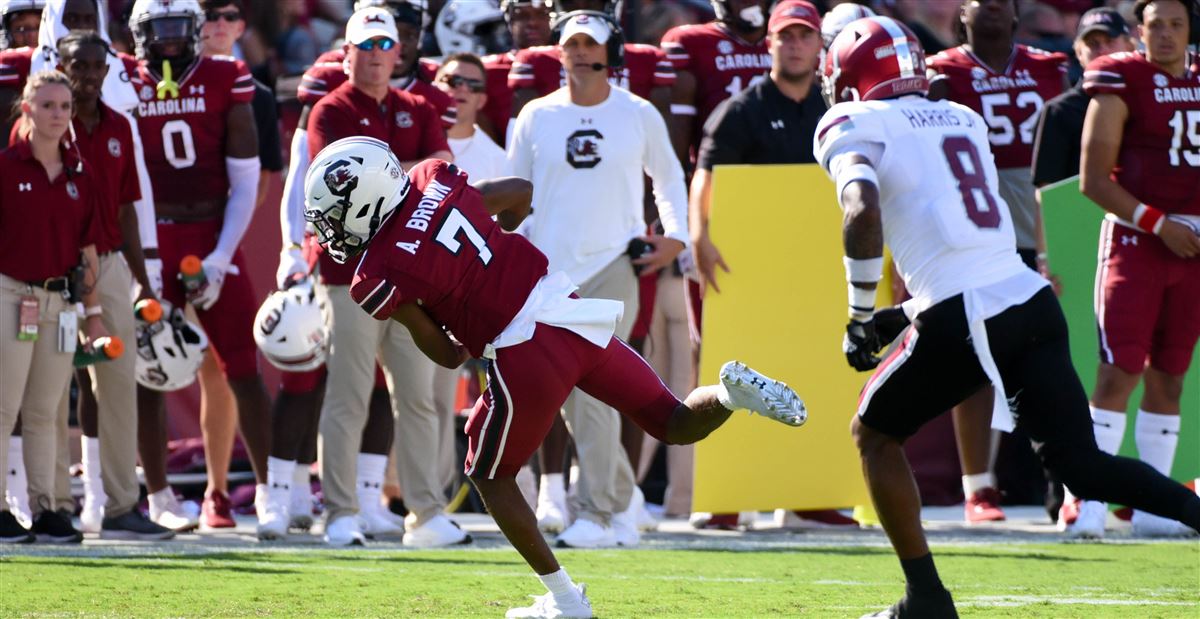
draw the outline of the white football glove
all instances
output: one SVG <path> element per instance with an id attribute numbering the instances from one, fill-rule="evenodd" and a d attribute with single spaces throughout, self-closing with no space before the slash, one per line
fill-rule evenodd
<path id="1" fill-rule="evenodd" d="M 230 267 L 228 260 L 211 254 L 202 261 L 202 268 L 207 282 L 188 299 L 197 310 L 208 310 L 218 301 L 225 276 Z"/>
<path id="2" fill-rule="evenodd" d="M 309 273 L 309 269 L 307 261 L 303 257 L 301 249 L 293 247 L 291 248 L 285 248 L 280 255 L 280 259 L 276 274 L 277 282 L 277 287 L 281 290 L 285 289 L 298 274 L 307 277 Z"/>
<path id="3" fill-rule="evenodd" d="M 164 286 L 162 273 L 163 269 L 163 264 L 161 259 L 157 258 L 146 258 L 144 261 L 144 266 L 153 296 L 158 299 L 162 299 Z"/>

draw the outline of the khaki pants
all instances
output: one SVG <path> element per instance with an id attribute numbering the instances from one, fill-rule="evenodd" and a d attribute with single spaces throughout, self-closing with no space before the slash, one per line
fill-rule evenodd
<path id="1" fill-rule="evenodd" d="M 0 441 L 0 470 L 8 470 L 8 438 L 20 412 L 23 425 L 24 458 L 28 482 L 30 506 L 34 514 L 55 509 L 55 468 L 59 444 L 57 418 L 62 394 L 68 389 L 72 370 L 72 354 L 58 351 L 58 316 L 69 307 L 61 293 L 35 289 L 9 277 L 0 274 L 0 404 L 0 435 L 6 439 Z M 17 340 L 20 298 L 26 295 L 34 296 L 39 304 L 39 332 L 37 340 L 32 342 Z M 5 490 L 6 476 L 0 476 L 0 493 Z"/>
<path id="2" fill-rule="evenodd" d="M 101 255 L 97 290 L 103 313 L 101 320 L 109 334 L 120 338 L 126 345 L 125 353 L 116 359 L 94 364 L 88 367 L 94 395 L 98 404 L 97 420 L 101 478 L 106 495 L 105 517 L 118 517 L 135 508 L 139 498 L 139 484 L 136 473 L 137 455 L 137 415 L 135 365 L 136 361 L 135 322 L 132 299 L 132 274 L 124 257 L 119 251 Z M 59 507 L 73 505 L 70 482 L 69 392 L 64 392 L 59 407 L 56 422 L 59 434 L 59 453 L 56 464 L 56 497 Z"/>
<path id="3" fill-rule="evenodd" d="M 462 369 L 452 369 L 435 365 L 433 391 L 435 407 L 439 418 L 439 455 L 437 463 L 437 477 L 443 488 L 450 486 L 458 477 L 463 464 L 457 457 L 455 438 L 456 438 L 456 400 L 459 377 Z"/>
<path id="4" fill-rule="evenodd" d="M 333 315 L 332 346 L 327 364 L 328 372 L 326 392 L 319 425 L 321 472 L 328 522 L 359 510 L 356 496 L 357 460 L 374 382 L 374 365 L 378 356 L 386 375 L 395 419 L 395 438 L 396 468 L 407 508 L 416 515 L 418 526 L 443 511 L 446 504 L 438 477 L 440 419 L 434 405 L 433 388 L 435 364 L 419 350 L 405 326 L 391 321 L 377 321 L 364 312 L 350 296 L 348 286 L 318 286 L 319 294 L 326 295 Z"/>
<path id="5" fill-rule="evenodd" d="M 646 346 L 647 360 L 675 395 L 682 400 L 695 388 L 693 380 L 691 344 L 687 303 L 687 280 L 668 269 L 659 278 L 654 311 Z M 691 511 L 694 453 L 694 445 L 668 445 L 667 450 L 668 485 L 663 499 L 666 513 L 673 515 L 687 515 Z M 660 443 L 646 434 L 637 478 L 641 479 L 649 468 Z"/>
<path id="6" fill-rule="evenodd" d="M 610 524 L 612 515 L 627 510 L 634 486 L 634 474 L 620 440 L 620 420 L 615 410 L 575 388 L 564 404 L 564 418 L 575 444 L 580 470 L 578 489 L 572 507 L 576 516 L 604 525 Z M 627 339 L 638 314 L 638 286 L 629 258 L 623 255 L 599 273 L 581 285 L 577 293 L 581 298 L 601 298 L 618 300 L 624 303 L 624 315 L 615 332 L 616 337 Z"/>

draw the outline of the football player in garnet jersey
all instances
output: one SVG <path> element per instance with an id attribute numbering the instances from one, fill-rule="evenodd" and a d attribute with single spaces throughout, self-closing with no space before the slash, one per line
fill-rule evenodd
<path id="1" fill-rule="evenodd" d="M 871 617 L 956 618 L 953 600 L 939 579 L 920 521 L 921 503 L 902 444 L 922 426 L 988 384 L 994 385 L 993 414 L 1000 429 L 1023 428 L 1034 442 L 1045 467 L 1079 496 L 1118 501 L 1200 528 L 1200 497 L 1143 463 L 1107 454 L 1096 445 L 1085 392 L 1071 363 L 1066 321 L 1047 280 L 1025 265 L 1015 251 L 1013 222 L 999 190 L 998 170 L 989 155 L 988 127 L 980 115 L 955 102 L 928 100 L 923 51 L 917 38 L 903 24 L 885 16 L 854 21 L 836 38 L 825 59 L 824 80 L 826 96 L 834 104 L 822 119 L 814 141 L 814 153 L 837 187 L 837 200 L 845 212 L 842 234 L 850 304 L 843 350 L 852 368 L 875 371 L 863 389 L 851 427 L 873 503 L 901 563 L 907 582 L 906 595 L 895 605 Z M 899 307 L 875 311 L 876 285 L 881 281 L 884 243 L 888 244 L 912 298 Z M 883 360 L 876 355 L 893 338 L 899 340 Z"/>
<path id="2" fill-rule="evenodd" d="M 1180 429 L 1182 386 L 1200 334 L 1200 207 L 1195 191 L 1200 184 L 1200 140 L 1196 139 L 1200 115 L 1200 89 L 1196 88 L 1200 62 L 1188 52 L 1190 0 L 1141 0 L 1134 6 L 1145 51 L 1117 53 L 1094 60 L 1086 69 L 1083 88 L 1092 98 L 1084 124 L 1081 169 L 1081 190 L 1107 212 L 1100 239 L 1101 259 L 1097 275 L 1095 299 L 1101 363 L 1091 401 L 1096 440 L 1104 450 L 1114 454 L 1125 437 L 1127 401 L 1139 381 L 1145 385 L 1133 431 L 1140 458 L 1166 475 L 1171 471 Z M 1068 532 L 1077 536 L 1102 537 L 1106 510 L 1101 504 L 1086 501 Z M 1132 518 L 1135 534 L 1173 536 L 1191 533 L 1175 522 L 1137 511 Z"/>
<path id="3" fill-rule="evenodd" d="M 200 57 L 198 50 L 203 15 L 197 0 L 137 0 L 129 21 L 136 41 L 138 63 L 132 82 L 140 98 L 138 122 L 153 185 L 164 280 L 163 298 L 178 308 L 191 302 L 220 360 L 237 402 L 240 433 L 249 452 L 261 500 L 265 501 L 270 401 L 261 377 L 252 330 L 257 302 L 239 246 L 252 217 L 260 171 L 256 127 L 250 103 L 254 94 L 254 82 L 244 64 L 230 57 Z M 139 433 L 152 512 L 172 498 L 159 496 L 160 491 L 171 493 L 166 484 L 163 393 L 143 388 L 139 389 Z M 217 489 L 206 493 L 201 520 L 209 526 L 234 526 L 228 511 L 228 496 Z M 180 280 L 181 262 L 187 255 L 202 258 L 203 284 L 186 290 Z"/>
<path id="4" fill-rule="evenodd" d="M 571 391 L 577 386 L 632 418 L 649 433 L 670 444 L 700 441 L 728 419 L 733 410 L 747 409 L 792 426 L 801 426 L 808 414 L 793 390 L 734 361 L 722 367 L 720 384 L 696 389 L 681 403 L 642 359 L 613 334 L 623 309 L 618 301 L 574 297 L 575 286 L 563 272 L 547 273 L 548 259 L 524 237 L 510 233 L 530 210 L 532 187 L 527 181 L 510 177 L 469 186 L 466 173 L 443 161 L 425 160 L 406 173 L 383 141 L 352 136 L 332 143 L 315 157 L 305 181 L 306 219 L 316 227 L 319 241 L 338 261 L 358 261 L 351 295 L 363 310 L 378 320 L 395 320 L 408 328 L 419 348 L 438 364 L 455 369 L 470 357 L 487 359 L 489 382 L 467 423 L 469 445 L 465 468 L 500 528 L 549 590 L 529 607 L 509 610 L 507 617 L 592 617 L 592 610 L 582 585 L 576 585 L 558 564 L 516 482 L 515 474 L 528 460 Z"/>
<path id="5" fill-rule="evenodd" d="M 1016 246 L 1029 268 L 1037 268 L 1037 254 L 1045 254 L 1040 211 L 1030 173 L 1035 131 L 1042 105 L 1066 89 L 1066 57 L 1062 54 L 1045 52 L 1014 43 L 1015 0 L 964 0 L 960 17 L 967 43 L 930 57 L 931 99 L 944 97 L 971 108 L 984 117 L 989 129 L 989 142 L 999 170 L 1001 195 L 1010 208 L 1016 235 Z M 953 417 L 961 464 L 967 523 L 1004 520 L 994 475 L 991 444 L 999 438 L 991 429 L 987 412 L 992 396 L 986 389 L 954 410 Z"/>

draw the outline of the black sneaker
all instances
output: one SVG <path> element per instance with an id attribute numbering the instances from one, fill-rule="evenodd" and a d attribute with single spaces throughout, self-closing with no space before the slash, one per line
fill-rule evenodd
<path id="1" fill-rule="evenodd" d="M 69 518 L 65 517 L 63 513 L 47 510 L 41 512 L 34 520 L 32 531 L 39 542 L 58 543 L 80 543 L 83 538 L 83 534 L 73 527 Z"/>
<path id="2" fill-rule="evenodd" d="M 29 530 L 22 526 L 13 514 L 9 510 L 0 511 L 0 543 L 9 544 L 26 544 L 35 542 L 35 537 Z"/>
<path id="3" fill-rule="evenodd" d="M 865 615 L 860 619 L 905 619 L 909 618 L 932 619 L 957 619 L 958 616 L 950 593 L 943 589 L 941 593 L 917 596 L 908 594 L 891 607 L 873 614 Z"/>
<path id="4" fill-rule="evenodd" d="M 151 521 L 136 508 L 121 515 L 113 517 L 105 517 L 102 521 L 101 530 L 99 535 L 101 539 L 150 541 L 172 539 L 176 532 Z"/>

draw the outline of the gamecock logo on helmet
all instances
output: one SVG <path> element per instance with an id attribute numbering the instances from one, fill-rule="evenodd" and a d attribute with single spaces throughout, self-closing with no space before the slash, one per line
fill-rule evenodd
<path id="1" fill-rule="evenodd" d="M 324 181 L 328 189 L 333 195 L 345 198 L 349 196 L 357 186 L 358 182 L 358 177 L 350 171 L 350 162 L 345 160 L 338 160 L 327 167 L 324 177 Z"/>

